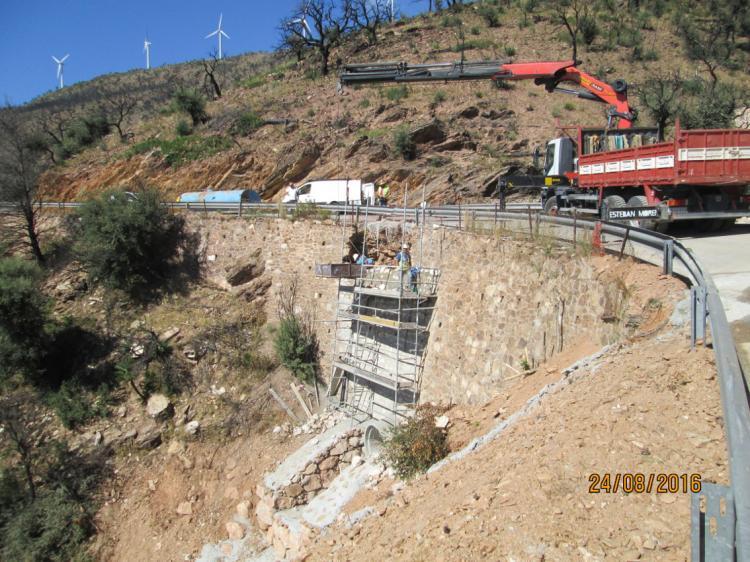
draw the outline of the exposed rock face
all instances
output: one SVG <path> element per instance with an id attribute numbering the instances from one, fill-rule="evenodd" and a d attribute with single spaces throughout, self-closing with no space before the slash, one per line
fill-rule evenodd
<path id="1" fill-rule="evenodd" d="M 160 429 L 155 424 L 151 423 L 144 426 L 139 429 L 135 438 L 135 443 L 138 448 L 145 449 L 152 449 L 157 447 L 161 444 L 162 438 Z"/>
<path id="2" fill-rule="evenodd" d="M 465 108 L 458 113 L 457 116 L 458 117 L 469 119 L 473 119 L 479 115 L 479 109 L 475 106 L 470 106 Z"/>
<path id="3" fill-rule="evenodd" d="M 231 540 L 239 540 L 243 538 L 245 533 L 244 529 L 239 523 L 232 521 L 226 523 L 225 527 L 227 532 L 228 538 Z"/>
<path id="4" fill-rule="evenodd" d="M 379 118 L 380 121 L 384 123 L 389 123 L 401 121 L 406 118 L 408 114 L 408 109 L 401 107 L 397 107 L 390 110 L 384 112 Z"/>
<path id="5" fill-rule="evenodd" d="M 439 152 L 444 151 L 471 150 L 476 150 L 478 144 L 472 140 L 468 133 L 465 132 L 459 135 L 452 136 L 443 142 L 434 146 L 434 150 Z"/>
<path id="6" fill-rule="evenodd" d="M 261 275 L 265 270 L 265 264 L 261 254 L 261 249 L 257 248 L 247 259 L 228 270 L 226 278 L 227 282 L 232 286 L 242 285 L 251 281 Z"/>
<path id="7" fill-rule="evenodd" d="M 443 142 L 446 137 L 446 132 L 442 123 L 437 120 L 435 120 L 429 123 L 415 127 L 409 131 L 410 138 L 415 144 L 438 143 Z"/>
<path id="8" fill-rule="evenodd" d="M 162 394 L 152 394 L 147 403 L 146 409 L 149 416 L 155 419 L 163 419 L 171 415 L 173 407 L 168 397 Z"/>
<path id="9" fill-rule="evenodd" d="M 321 153 L 320 147 L 315 144 L 308 144 L 302 148 L 302 152 L 286 152 L 277 163 L 274 169 L 266 181 L 263 190 L 263 194 L 264 198 L 268 198 L 274 195 L 282 189 L 287 183 L 297 181 L 303 179 L 311 170 L 320 157 Z"/>
<path id="10" fill-rule="evenodd" d="M 272 282 L 271 278 L 267 276 L 263 276 L 252 280 L 251 282 L 237 289 L 237 295 L 245 298 L 249 302 L 251 302 L 258 298 L 263 297 L 267 292 L 271 286 Z"/>

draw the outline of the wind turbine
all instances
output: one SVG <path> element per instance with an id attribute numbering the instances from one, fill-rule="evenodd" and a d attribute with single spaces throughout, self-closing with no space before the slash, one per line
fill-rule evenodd
<path id="1" fill-rule="evenodd" d="M 227 39 L 231 39 L 222 29 L 222 22 L 223 14 L 220 14 L 219 22 L 217 30 L 214 31 L 206 36 L 205 38 L 209 38 L 215 35 L 219 36 L 218 37 L 218 58 L 222 60 L 222 36 L 226 37 Z"/>
<path id="2" fill-rule="evenodd" d="M 309 1 L 305 3 L 300 17 L 291 21 L 290 24 L 301 24 L 302 30 L 303 38 L 307 38 L 312 36 L 312 33 L 308 24 L 306 20 L 307 12 L 309 5 Z"/>
<path id="3" fill-rule="evenodd" d="M 64 87 L 64 83 L 63 70 L 65 61 L 69 58 L 69 54 L 67 54 L 59 60 L 54 56 L 51 57 L 57 65 L 57 77 L 59 81 L 58 89 L 62 89 Z"/>
<path id="4" fill-rule="evenodd" d="M 146 57 L 146 69 L 150 69 L 150 47 L 152 43 L 148 40 L 147 36 L 144 41 L 144 50 Z"/>

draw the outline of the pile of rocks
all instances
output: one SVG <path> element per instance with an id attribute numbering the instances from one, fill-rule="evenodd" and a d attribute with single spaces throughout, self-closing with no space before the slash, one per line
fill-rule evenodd
<path id="1" fill-rule="evenodd" d="M 335 410 L 315 414 L 302 425 L 294 427 L 287 423 L 274 427 L 273 433 L 278 434 L 291 434 L 295 436 L 306 434 L 320 433 L 329 429 L 341 421 L 346 417 L 344 413 Z"/>
<path id="2" fill-rule="evenodd" d="M 290 484 L 276 491 L 272 498 L 272 505 L 275 509 L 282 510 L 309 503 L 309 501 L 329 485 L 332 480 L 343 470 L 351 464 L 357 465 L 362 462 L 363 437 L 361 431 L 355 428 L 344 434 L 329 448 L 318 455 L 307 464 L 302 471 L 292 476 Z"/>

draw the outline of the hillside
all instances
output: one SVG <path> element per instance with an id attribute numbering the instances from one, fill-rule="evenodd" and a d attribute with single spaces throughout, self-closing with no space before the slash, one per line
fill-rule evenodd
<path id="1" fill-rule="evenodd" d="M 556 124 L 604 125 L 604 106 L 576 98 L 546 93 L 542 87 L 524 81 L 499 90 L 489 82 L 465 82 L 399 87 L 377 86 L 348 89 L 336 94 L 336 70 L 321 78 L 312 53 L 300 62 L 285 55 L 256 54 L 231 58 L 217 71 L 223 95 L 207 103 L 208 121 L 194 127 L 191 135 L 179 138 L 174 131 L 186 115 L 168 111 L 169 97 L 176 87 L 205 87 L 202 64 L 198 61 L 172 67 L 107 76 L 38 98 L 24 109 L 32 116 L 52 116 L 90 103 L 96 91 L 131 92 L 140 97 L 137 109 L 125 119 L 126 142 L 114 133 L 46 172 L 42 182 L 44 199 L 80 199 L 107 187 L 152 184 L 171 198 L 184 191 L 206 188 L 252 187 L 260 191 L 264 199 L 274 201 L 283 185 L 311 178 L 352 177 L 391 183 L 397 198 L 407 185 L 412 191 L 409 201 L 420 199 L 423 186 L 431 203 L 475 200 L 491 194 L 490 180 L 503 171 L 530 165 L 530 150 L 557 135 Z M 382 29 L 378 43 L 370 46 L 359 33 L 347 38 L 331 55 L 332 67 L 342 63 L 396 60 L 415 62 L 460 60 L 458 44 L 463 44 L 465 60 L 497 59 L 525 61 L 570 59 L 571 49 L 552 7 L 541 7 L 528 14 L 514 4 L 498 12 L 497 26 L 490 27 L 481 10 L 494 3 L 476 3 L 459 10 L 404 19 Z M 579 45 L 580 68 L 606 79 L 625 78 L 631 85 L 631 105 L 642 108 L 640 124 L 654 123 L 638 94 L 638 86 L 649 77 L 679 72 L 685 77 L 708 76 L 699 61 L 689 59 L 674 23 L 676 9 L 655 15 L 659 10 L 633 12 L 614 2 L 622 17 L 605 10 L 598 12 L 598 34 L 589 46 Z M 393 135 L 399 128 L 426 125 L 436 119 L 439 123 L 417 146 L 416 159 L 407 162 L 394 148 Z M 741 93 L 750 82 L 745 71 L 717 69 L 718 77 Z"/>

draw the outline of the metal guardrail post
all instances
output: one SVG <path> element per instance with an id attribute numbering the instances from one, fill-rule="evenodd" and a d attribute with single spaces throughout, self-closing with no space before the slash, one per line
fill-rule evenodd
<path id="1" fill-rule="evenodd" d="M 734 500 L 731 488 L 709 482 L 703 482 L 701 486 L 701 492 L 693 493 L 691 497 L 691 562 L 697 562 L 734 561 L 735 533 L 735 523 Z M 702 502 L 705 510 L 700 510 Z"/>
<path id="2" fill-rule="evenodd" d="M 691 349 L 694 349 L 699 339 L 706 345 L 706 321 L 707 311 L 706 302 L 707 292 L 705 287 L 699 286 L 693 286 L 690 290 L 691 297 L 690 301 L 691 305 Z"/>
<path id="3" fill-rule="evenodd" d="M 671 238 L 664 241 L 663 256 L 663 273 L 666 275 L 672 275 L 673 273 L 674 242 Z"/>

